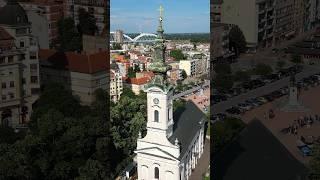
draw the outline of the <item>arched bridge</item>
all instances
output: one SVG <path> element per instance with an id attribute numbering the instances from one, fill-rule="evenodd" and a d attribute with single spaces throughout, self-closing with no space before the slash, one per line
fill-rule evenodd
<path id="1" fill-rule="evenodd" d="M 151 43 L 155 42 L 155 40 L 157 36 L 157 35 L 150 33 L 142 33 L 140 34 L 134 38 L 132 38 L 129 36 L 125 34 L 123 34 L 123 42 L 126 43 Z M 112 43 L 116 42 L 115 32 L 110 32 L 110 43 Z"/>

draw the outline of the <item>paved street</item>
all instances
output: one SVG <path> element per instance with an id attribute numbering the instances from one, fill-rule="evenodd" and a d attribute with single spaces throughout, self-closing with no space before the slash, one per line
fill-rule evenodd
<path id="1" fill-rule="evenodd" d="M 216 113 L 224 112 L 224 111 L 232 106 L 234 106 L 250 98 L 253 98 L 261 96 L 271 92 L 277 90 L 282 87 L 285 86 L 289 85 L 289 77 L 288 77 L 272 83 L 271 83 L 259 88 L 253 90 L 235 97 L 223 102 L 211 106 L 211 112 Z M 296 76 L 296 80 L 300 80 L 303 78 L 319 72 L 320 72 L 320 71 L 319 67 L 315 66 L 305 65 L 303 71 Z"/>
<path id="2" fill-rule="evenodd" d="M 208 139 L 206 139 L 205 143 L 204 150 L 203 154 L 199 160 L 197 165 L 195 169 L 193 171 L 190 177 L 190 180 L 202 180 L 203 178 L 203 174 L 206 173 L 207 170 L 209 166 L 210 162 L 210 140 Z"/>
<path id="3" fill-rule="evenodd" d="M 201 86 L 197 86 L 193 88 L 186 91 L 180 93 L 173 96 L 173 99 L 179 98 L 186 95 L 192 94 L 193 92 L 198 90 L 202 88 L 203 87 L 208 86 L 211 84 L 209 83 L 211 82 L 207 81 Z"/>

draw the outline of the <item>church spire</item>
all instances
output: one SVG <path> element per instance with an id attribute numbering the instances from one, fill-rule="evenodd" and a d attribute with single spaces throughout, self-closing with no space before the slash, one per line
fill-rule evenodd
<path id="1" fill-rule="evenodd" d="M 157 31 L 157 33 L 158 37 L 156 37 L 160 40 L 164 40 L 164 37 L 163 32 L 164 34 L 163 25 L 163 17 L 164 7 L 163 9 L 162 5 L 160 5 L 159 12 L 160 12 L 159 21 L 159 25 Z"/>
<path id="2" fill-rule="evenodd" d="M 150 71 L 154 72 L 155 76 L 151 82 L 151 83 L 146 86 L 148 86 L 147 88 L 151 86 L 157 86 L 161 88 L 165 91 L 171 90 L 171 86 L 169 86 L 166 80 L 166 75 L 167 71 L 171 68 L 169 66 L 165 64 L 165 53 L 166 49 L 164 36 L 163 21 L 163 13 L 164 9 L 161 5 L 159 9 L 160 13 L 159 20 L 159 25 L 157 29 L 157 36 L 156 41 L 154 47 L 154 51 L 153 60 L 149 68 Z"/>

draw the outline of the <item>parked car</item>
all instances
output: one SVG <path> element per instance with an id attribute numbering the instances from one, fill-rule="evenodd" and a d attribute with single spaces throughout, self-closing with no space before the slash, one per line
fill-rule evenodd
<path id="1" fill-rule="evenodd" d="M 262 103 L 267 103 L 268 101 L 266 98 L 261 96 L 262 97 L 258 97 L 257 100 Z"/>
<path id="2" fill-rule="evenodd" d="M 238 106 L 239 108 L 245 110 L 243 111 L 247 111 L 251 109 L 252 109 L 252 105 L 251 107 L 248 103 L 239 103 Z"/>
<path id="3" fill-rule="evenodd" d="M 234 106 L 230 108 L 225 111 L 230 114 L 234 114 L 238 115 L 242 113 L 242 112 L 238 107 L 234 107 Z"/>

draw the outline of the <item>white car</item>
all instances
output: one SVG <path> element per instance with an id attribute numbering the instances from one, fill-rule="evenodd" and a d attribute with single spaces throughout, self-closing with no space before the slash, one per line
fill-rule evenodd
<path id="1" fill-rule="evenodd" d="M 247 111 L 253 108 L 252 106 L 246 103 L 240 103 L 239 102 L 238 107 Z"/>

